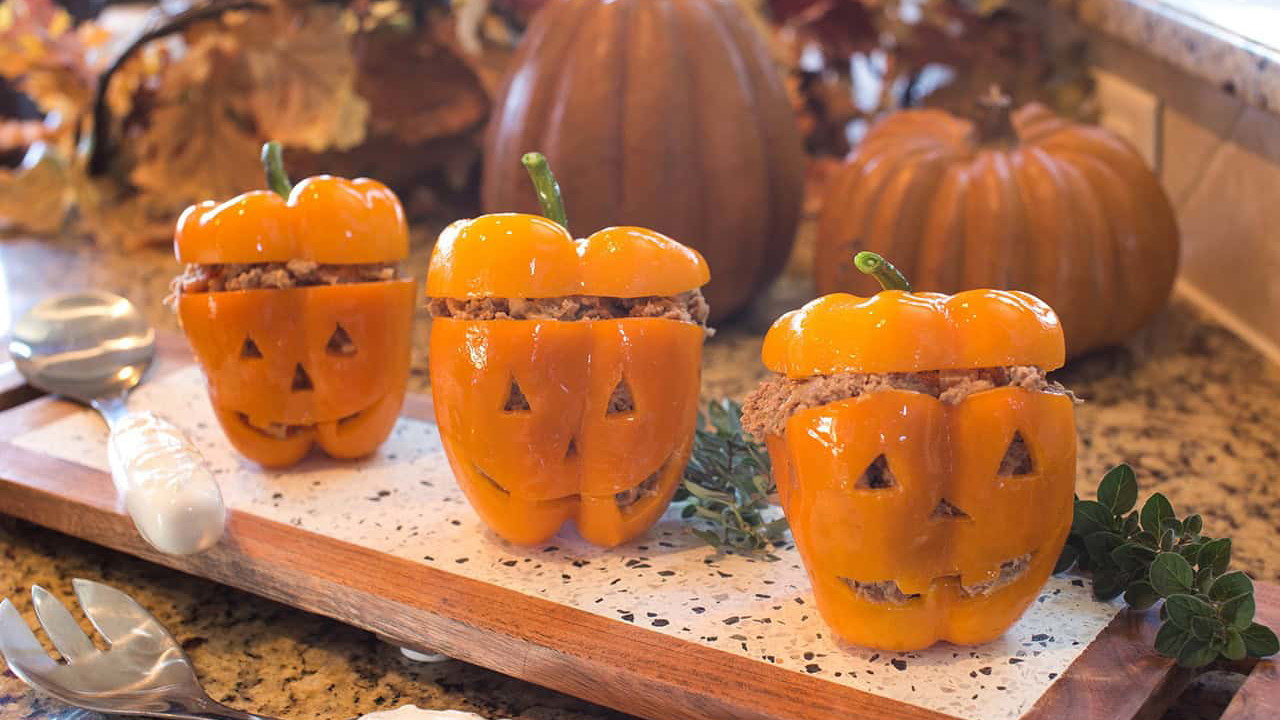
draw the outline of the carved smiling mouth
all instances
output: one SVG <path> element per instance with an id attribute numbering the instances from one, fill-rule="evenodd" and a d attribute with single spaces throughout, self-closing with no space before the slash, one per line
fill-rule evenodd
<path id="1" fill-rule="evenodd" d="M 966 599 L 988 596 L 1022 578 L 1030 567 L 1034 553 L 1028 553 L 1003 562 L 996 577 L 973 585 L 960 585 L 960 596 Z M 859 599 L 874 603 L 899 605 L 922 599 L 923 593 L 904 593 L 895 581 L 863 582 L 845 577 L 838 577 Z M 952 580 L 958 585 L 960 581 L 960 575 L 948 575 L 933 579 L 933 585 L 945 580 Z"/>
<path id="2" fill-rule="evenodd" d="M 624 514 L 634 509 L 637 504 L 644 498 L 655 496 L 660 493 L 660 482 L 671 461 L 670 456 L 659 467 L 644 480 L 634 487 L 615 493 L 613 497 L 616 505 Z M 511 496 L 511 491 L 496 480 L 474 463 L 472 465 L 474 472 L 502 495 Z M 540 501 L 548 503 L 560 503 L 567 499 L 580 500 L 581 494 L 574 494 L 568 496 Z"/>
<path id="3" fill-rule="evenodd" d="M 254 432 L 265 437 L 280 440 L 292 438 L 305 431 L 325 423 L 294 424 L 276 423 L 277 422 L 260 423 L 254 422 L 245 412 L 235 412 L 236 416 L 243 426 Z M 367 408 L 341 418 L 336 421 L 336 425 L 340 428 L 359 418 L 366 412 Z"/>

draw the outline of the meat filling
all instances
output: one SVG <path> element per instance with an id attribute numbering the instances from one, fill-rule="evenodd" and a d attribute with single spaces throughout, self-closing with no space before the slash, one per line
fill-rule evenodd
<path id="1" fill-rule="evenodd" d="M 961 585 L 959 594 L 965 599 L 987 596 L 1021 578 L 1028 570 L 1032 556 L 1027 554 L 1003 562 L 996 577 L 984 582 L 973 585 Z M 874 603 L 901 604 L 922 597 L 919 593 L 905 594 L 894 581 L 862 582 L 848 578 L 840 578 L 860 599 Z"/>
<path id="2" fill-rule="evenodd" d="M 428 310 L 433 317 L 456 318 L 466 320 L 540 319 L 566 321 L 601 320 L 634 317 L 662 318 L 706 325 L 709 307 L 700 291 L 696 289 L 673 296 L 652 296 L 636 298 L 622 298 L 588 295 L 579 295 L 549 298 L 509 298 L 491 297 L 460 300 L 452 298 L 431 298 L 428 303 Z"/>
<path id="3" fill-rule="evenodd" d="M 998 387 L 1015 386 L 1038 392 L 1071 394 L 1058 383 L 1048 381 L 1043 370 L 1034 366 L 1010 366 L 963 370 L 947 370 L 910 373 L 844 373 L 795 379 L 778 375 L 764 382 L 747 396 L 743 404 L 742 422 L 744 429 L 756 438 L 782 434 L 788 419 L 797 412 L 846 399 L 885 390 L 896 389 L 931 395 L 948 404 L 958 404 L 971 394 Z"/>
<path id="4" fill-rule="evenodd" d="M 297 287 L 385 281 L 395 279 L 397 275 L 396 265 L 388 263 L 352 264 L 321 264 L 309 260 L 296 259 L 283 263 L 221 264 L 188 264 L 182 274 L 173 281 L 173 294 L 214 292 L 259 289 L 279 289 Z"/>

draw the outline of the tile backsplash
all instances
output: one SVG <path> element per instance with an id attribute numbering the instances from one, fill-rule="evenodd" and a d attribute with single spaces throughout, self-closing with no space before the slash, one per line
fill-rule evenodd
<path id="1" fill-rule="evenodd" d="M 1179 285 L 1183 293 L 1207 307 L 1240 334 L 1280 363 L 1280 115 L 1242 100 L 1228 88 L 1218 87 L 1106 35 L 1096 33 L 1092 40 L 1097 68 L 1118 76 L 1156 95 L 1160 100 L 1157 168 L 1178 215 L 1183 241 Z"/>

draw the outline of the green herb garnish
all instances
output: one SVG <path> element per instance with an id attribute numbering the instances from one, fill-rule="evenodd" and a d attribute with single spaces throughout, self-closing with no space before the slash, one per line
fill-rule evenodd
<path id="1" fill-rule="evenodd" d="M 1165 602 L 1160 611 L 1163 622 L 1155 639 L 1155 649 L 1162 655 L 1176 659 L 1181 666 L 1198 669 L 1221 657 L 1230 660 L 1265 657 L 1280 652 L 1280 643 L 1272 629 L 1253 621 L 1255 606 L 1253 582 L 1242 571 L 1230 571 L 1231 539 L 1201 535 L 1203 520 L 1198 513 L 1179 520 L 1164 494 L 1155 493 L 1136 511 L 1138 489 L 1135 472 L 1124 463 L 1106 473 L 1099 486 L 1096 501 L 1075 499 L 1072 528 L 1054 573 L 1062 572 L 1075 565 L 1092 574 L 1093 596 L 1102 601 L 1123 595 L 1126 603 L 1136 610 L 1146 610 L 1162 598 Z"/>
<path id="2" fill-rule="evenodd" d="M 691 532 L 719 551 L 730 549 L 750 553 L 765 553 L 766 559 L 777 560 L 768 550 L 782 539 L 788 527 L 785 518 L 767 519 L 765 511 L 772 506 L 768 499 L 775 491 L 770 472 L 770 462 L 764 446 L 752 440 L 741 428 L 741 406 L 730 399 L 708 402 L 705 413 L 700 411 L 691 458 L 686 468 L 682 485 L 675 498 L 675 502 L 687 502 L 680 516 L 692 522 Z"/>

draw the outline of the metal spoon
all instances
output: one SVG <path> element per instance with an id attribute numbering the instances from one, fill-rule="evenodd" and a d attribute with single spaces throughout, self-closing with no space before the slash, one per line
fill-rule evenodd
<path id="1" fill-rule="evenodd" d="M 128 392 L 139 383 L 154 357 L 155 333 L 129 300 L 106 292 L 86 292 L 51 297 L 39 303 L 15 324 L 8 348 L 20 373 L 36 388 L 93 406 L 109 425 L 108 453 L 112 476 L 119 496 L 142 536 L 157 549 L 170 554 L 190 554 L 212 547 L 224 532 L 226 511 L 216 482 L 199 452 L 175 426 L 152 412 L 129 412 L 125 403 Z"/>

